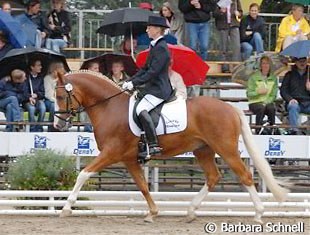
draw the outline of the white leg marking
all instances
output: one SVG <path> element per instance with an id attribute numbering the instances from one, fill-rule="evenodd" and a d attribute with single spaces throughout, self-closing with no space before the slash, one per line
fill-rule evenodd
<path id="1" fill-rule="evenodd" d="M 264 210 L 264 207 L 260 199 L 256 189 L 254 186 L 255 185 L 249 186 L 244 185 L 245 187 L 248 191 L 253 202 L 255 209 L 256 213 L 254 219 L 257 222 L 263 224 L 263 222 L 261 218 L 263 214 Z"/>
<path id="2" fill-rule="evenodd" d="M 209 193 L 208 186 L 205 184 L 200 191 L 193 199 L 189 208 L 188 207 L 188 211 L 187 222 L 191 222 L 192 221 L 196 218 L 195 213 L 195 209 L 199 208 L 199 207 L 201 203 L 207 195 Z"/>

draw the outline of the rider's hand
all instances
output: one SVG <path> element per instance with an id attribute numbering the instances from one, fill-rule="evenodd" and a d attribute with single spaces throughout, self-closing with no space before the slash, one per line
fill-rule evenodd
<path id="1" fill-rule="evenodd" d="M 126 90 L 133 90 L 134 87 L 132 82 L 130 81 L 126 82 L 124 82 L 122 86 L 123 89 Z"/>

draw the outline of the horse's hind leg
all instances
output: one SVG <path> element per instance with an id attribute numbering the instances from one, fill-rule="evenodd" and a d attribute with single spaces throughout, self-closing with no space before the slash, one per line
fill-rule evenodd
<path id="1" fill-rule="evenodd" d="M 83 185 L 92 175 L 105 167 L 106 167 L 114 163 L 110 158 L 106 157 L 103 157 L 106 155 L 102 152 L 101 152 L 98 157 L 97 157 L 85 168 L 80 172 L 77 178 L 75 185 L 68 198 L 65 205 L 62 210 L 60 217 L 64 217 L 68 216 L 72 214 L 72 208 L 71 210 L 72 205 L 76 202 L 78 194 L 80 191 Z"/>
<path id="2" fill-rule="evenodd" d="M 257 191 L 254 185 L 254 181 L 253 180 L 252 175 L 248 169 L 246 167 L 243 161 L 241 159 L 236 146 L 236 151 L 231 152 L 227 151 L 229 149 L 228 145 L 223 144 L 224 148 L 225 148 L 224 153 L 220 152 L 218 152 L 233 171 L 239 178 L 241 183 L 243 184 L 248 191 L 253 202 L 255 209 L 256 213 L 254 219 L 257 222 L 262 223 L 261 217 L 262 217 L 264 210 L 264 208 Z"/>
<path id="3" fill-rule="evenodd" d="M 215 153 L 211 148 L 207 147 L 204 147 L 194 151 L 194 154 L 200 166 L 204 172 L 206 178 L 206 182 L 205 184 L 200 191 L 193 199 L 188 210 L 187 222 L 191 222 L 192 221 L 196 218 L 195 214 L 195 210 L 199 207 L 201 203 L 207 195 L 209 191 L 213 189 L 216 184 L 217 184 L 221 177 L 221 176 L 215 162 Z"/>
<path id="4" fill-rule="evenodd" d="M 153 218 L 158 215 L 158 209 L 151 196 L 148 187 L 148 185 L 144 177 L 144 175 L 140 165 L 139 165 L 137 161 L 132 161 L 130 162 L 126 162 L 125 164 L 129 172 L 132 176 L 138 187 L 142 193 L 146 200 L 148 204 L 150 210 L 148 214 L 144 219 L 145 222 L 153 222 Z"/>

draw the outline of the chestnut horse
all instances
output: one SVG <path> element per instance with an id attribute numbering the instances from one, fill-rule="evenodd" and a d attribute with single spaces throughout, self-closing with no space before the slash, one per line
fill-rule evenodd
<path id="1" fill-rule="evenodd" d="M 54 126 L 61 130 L 67 129 L 69 125 L 69 119 L 84 106 L 94 128 L 94 134 L 100 154 L 79 173 L 74 187 L 68 198 L 66 203 L 62 210 L 61 216 L 69 216 L 72 212 L 71 208 L 77 199 L 78 193 L 85 182 L 90 176 L 115 163 L 122 162 L 130 173 L 148 203 L 149 212 L 144 220 L 151 222 L 158 213 L 158 209 L 151 196 L 141 167 L 137 160 L 139 138 L 134 135 L 129 128 L 128 117 L 129 101 L 130 95 L 110 80 L 100 74 L 87 71 L 80 71 L 64 75 L 58 74 L 55 109 L 58 113 L 55 119 Z M 262 223 L 261 218 L 264 209 L 253 182 L 252 176 L 239 156 L 238 143 L 239 135 L 242 134 L 245 144 L 257 170 L 271 192 L 278 201 L 284 201 L 288 190 L 284 188 L 275 180 L 268 162 L 259 154 L 254 143 L 252 134 L 246 118 L 243 112 L 226 103 L 210 97 L 201 96 L 187 100 L 188 124 L 186 129 L 178 133 L 163 135 L 159 136 L 159 144 L 163 148 L 162 157 L 166 158 L 187 152 L 193 152 L 206 177 L 206 182 L 202 189 L 194 198 L 188 210 L 188 221 L 193 220 L 195 216 L 195 211 L 208 193 L 216 185 L 220 178 L 220 174 L 215 162 L 215 153 L 221 156 L 238 177 L 249 193 L 255 208 L 255 220 Z"/>

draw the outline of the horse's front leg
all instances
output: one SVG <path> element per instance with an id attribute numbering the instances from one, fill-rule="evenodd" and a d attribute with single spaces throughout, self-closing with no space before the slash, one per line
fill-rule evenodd
<path id="1" fill-rule="evenodd" d="M 108 153 L 102 151 L 91 163 L 80 172 L 78 176 L 75 184 L 73 189 L 68 198 L 65 205 L 62 210 L 60 217 L 64 217 L 69 216 L 73 213 L 71 208 L 76 201 L 79 193 L 82 187 L 87 180 L 94 174 L 104 168 L 114 163 L 113 159 L 109 159 L 108 157 Z"/>
<path id="2" fill-rule="evenodd" d="M 149 209 L 149 213 L 148 214 L 144 219 L 145 222 L 153 222 L 153 218 L 157 216 L 158 214 L 158 209 L 151 196 L 149 190 L 148 185 L 144 177 L 144 175 L 141 167 L 138 162 L 135 160 L 130 162 L 126 162 L 125 164 L 129 172 L 132 176 L 137 186 L 142 193 L 146 200 L 148 204 Z"/>

